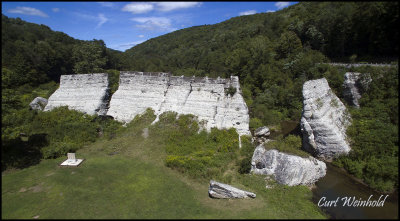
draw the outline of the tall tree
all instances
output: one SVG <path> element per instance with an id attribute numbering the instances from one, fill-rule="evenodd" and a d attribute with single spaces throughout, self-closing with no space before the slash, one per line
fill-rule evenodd
<path id="1" fill-rule="evenodd" d="M 93 41 L 87 41 L 80 45 L 76 45 L 74 46 L 72 55 L 75 62 L 74 68 L 73 69 L 75 73 L 83 74 L 86 73 L 101 72 L 105 66 L 107 62 L 106 52 L 106 48 L 103 40 L 98 40 L 94 39 Z"/>

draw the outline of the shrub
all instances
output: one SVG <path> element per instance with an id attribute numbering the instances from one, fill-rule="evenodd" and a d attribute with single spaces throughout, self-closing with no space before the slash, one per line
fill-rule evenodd
<path id="1" fill-rule="evenodd" d="M 236 88 L 232 87 L 231 85 L 230 87 L 225 89 L 225 95 L 228 96 L 228 95 L 233 96 L 236 92 Z"/>
<path id="2" fill-rule="evenodd" d="M 303 157 L 307 157 L 311 155 L 301 149 L 302 146 L 301 137 L 289 134 L 287 137 L 278 139 L 278 140 L 270 142 L 265 145 L 267 149 L 276 149 L 279 151 L 291 154 L 297 155 Z"/>
<path id="3" fill-rule="evenodd" d="M 106 74 L 107 73 L 109 77 L 109 83 L 110 93 L 111 95 L 118 89 L 119 85 L 119 76 L 120 72 L 116 70 L 107 70 Z"/>
<path id="4" fill-rule="evenodd" d="M 249 173 L 251 170 L 251 158 L 245 157 L 247 158 L 242 159 L 240 162 L 239 169 L 239 173 L 244 174 Z"/>
<path id="5" fill-rule="evenodd" d="M 263 126 L 262 121 L 260 119 L 256 118 L 250 118 L 249 127 L 251 131 L 253 131 L 258 128 Z"/>
<path id="6" fill-rule="evenodd" d="M 50 158 L 56 158 L 60 156 L 64 156 L 69 152 L 74 152 L 80 148 L 81 147 L 77 144 L 69 142 L 52 142 L 52 144 L 41 149 L 42 155 L 43 153 L 43 158 L 47 159 Z"/>
<path id="7" fill-rule="evenodd" d="M 162 138 L 160 144 L 165 146 L 167 155 L 165 159 L 165 165 L 187 174 L 192 177 L 201 178 L 210 178 L 221 174 L 226 170 L 226 166 L 231 161 L 237 159 L 238 145 L 238 134 L 234 128 L 222 130 L 213 127 L 209 133 L 203 130 L 199 132 L 197 117 L 190 115 L 180 115 L 176 118 L 177 114 L 173 112 L 161 114 L 157 123 L 151 126 L 151 133 L 153 137 Z"/>
<path id="8" fill-rule="evenodd" d="M 138 126 L 139 125 L 143 126 L 146 125 L 147 125 L 154 121 L 156 117 L 155 112 L 155 111 L 150 108 L 147 108 L 145 112 L 141 114 L 136 115 L 134 119 L 128 123 L 126 125 L 127 128 L 133 128 Z M 163 118 L 164 115 L 165 117 L 164 112 L 161 117 L 160 115 L 160 119 Z"/>

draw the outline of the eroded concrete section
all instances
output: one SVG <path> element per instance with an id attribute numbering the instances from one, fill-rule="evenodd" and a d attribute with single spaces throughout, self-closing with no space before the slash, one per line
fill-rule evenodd
<path id="1" fill-rule="evenodd" d="M 86 113 L 90 115 L 99 114 L 104 114 L 109 98 L 108 75 L 104 73 L 99 73 L 95 74 L 88 74 L 66 75 L 62 75 L 60 79 L 60 87 L 49 97 L 48 102 L 43 111 L 48 111 L 60 106 L 67 106 L 72 109 Z"/>
<path id="2" fill-rule="evenodd" d="M 248 109 L 241 94 L 238 76 L 233 76 L 229 79 L 222 79 L 176 76 L 172 76 L 168 73 L 158 72 L 121 72 L 120 77 L 119 88 L 112 96 L 109 109 L 107 115 L 113 116 L 117 120 L 125 122 L 130 122 L 137 115 L 142 113 L 148 108 L 152 108 L 157 116 L 166 111 L 173 111 L 179 114 L 192 114 L 198 117 L 199 121 L 204 120 L 206 129 L 209 130 L 213 127 L 221 128 L 236 128 L 239 135 L 250 135 Z M 225 93 L 230 88 L 235 88 L 237 92 L 232 95 Z"/>

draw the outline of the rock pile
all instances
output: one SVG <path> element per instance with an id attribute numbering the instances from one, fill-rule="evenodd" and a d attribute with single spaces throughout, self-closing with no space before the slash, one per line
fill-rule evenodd
<path id="1" fill-rule="evenodd" d="M 270 133 L 270 131 L 268 127 L 264 126 L 263 127 L 257 128 L 254 132 L 254 136 L 253 140 L 258 144 L 260 144 L 264 143 L 268 140 L 267 138 L 269 137 Z"/>

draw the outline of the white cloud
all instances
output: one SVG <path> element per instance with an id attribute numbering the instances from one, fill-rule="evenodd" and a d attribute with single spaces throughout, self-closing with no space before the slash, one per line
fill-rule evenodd
<path id="1" fill-rule="evenodd" d="M 267 10 L 266 12 L 268 13 L 273 12 L 275 12 L 275 10 Z"/>
<path id="2" fill-rule="evenodd" d="M 138 35 L 138 37 L 143 38 L 145 36 L 143 35 Z"/>
<path id="3" fill-rule="evenodd" d="M 101 27 L 104 23 L 108 21 L 108 17 L 107 19 L 104 15 L 105 14 L 99 13 L 98 16 L 99 23 L 98 24 L 96 27 L 97 28 Z"/>
<path id="4" fill-rule="evenodd" d="M 59 12 L 60 9 L 58 8 L 52 8 L 52 11 L 55 12 Z"/>
<path id="5" fill-rule="evenodd" d="M 125 11 L 130 12 L 134 14 L 137 14 L 146 13 L 153 10 L 154 9 L 154 5 L 151 3 L 132 3 L 125 5 L 122 9 L 122 11 Z"/>
<path id="6" fill-rule="evenodd" d="M 239 14 L 240 16 L 245 15 L 250 15 L 258 13 L 254 10 L 247 10 L 249 11 L 240 12 Z"/>
<path id="7" fill-rule="evenodd" d="M 11 9 L 7 11 L 10 13 L 16 13 L 20 14 L 31 15 L 43 17 L 49 17 L 48 15 L 41 11 L 37 9 L 29 7 L 16 7 L 15 9 Z"/>
<path id="8" fill-rule="evenodd" d="M 99 28 L 105 23 L 109 20 L 104 14 L 100 13 L 96 16 L 91 15 L 77 12 L 73 12 L 74 15 L 78 17 L 83 18 L 83 19 L 97 22 L 97 26 L 95 27 L 96 29 Z"/>
<path id="9" fill-rule="evenodd" d="M 203 3 L 199 2 L 134 2 L 126 5 L 122 8 L 122 11 L 125 11 L 130 12 L 134 14 L 138 14 L 145 13 L 149 12 L 153 10 L 159 10 L 157 11 L 167 12 L 180 9 L 196 7 L 197 6 L 199 6 Z"/>
<path id="10" fill-rule="evenodd" d="M 114 3 L 110 2 L 96 2 L 99 4 L 104 7 L 108 7 L 112 8 L 115 7 Z"/>
<path id="11" fill-rule="evenodd" d="M 279 9 L 281 9 L 288 6 L 290 3 L 291 2 L 279 2 L 275 3 L 275 6 Z"/>
<path id="12" fill-rule="evenodd" d="M 124 43 L 118 45 L 113 48 L 115 49 L 124 51 L 128 49 L 129 49 L 134 46 L 142 43 L 146 41 L 147 40 L 139 40 L 139 41 Z"/>
<path id="13" fill-rule="evenodd" d="M 158 2 L 156 3 L 157 7 L 157 10 L 162 11 L 166 11 L 164 12 L 171 11 L 179 9 L 188 8 L 199 6 L 203 3 L 199 2 Z"/>
<path id="14" fill-rule="evenodd" d="M 153 31 L 153 30 L 172 31 L 177 29 L 173 28 L 172 28 L 170 19 L 165 17 L 138 17 L 130 19 L 133 21 L 141 23 L 135 26 L 143 29 Z"/>

